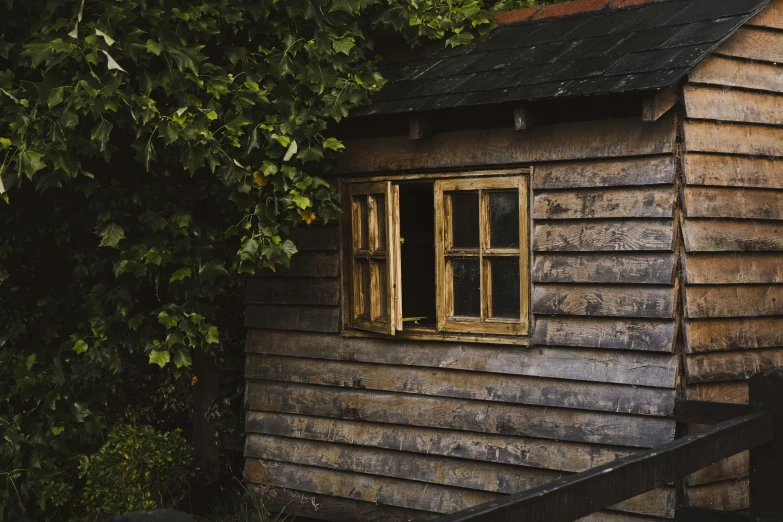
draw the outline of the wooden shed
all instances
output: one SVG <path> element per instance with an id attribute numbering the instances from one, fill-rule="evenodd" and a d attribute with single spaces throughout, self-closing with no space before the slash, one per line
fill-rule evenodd
<path id="1" fill-rule="evenodd" d="M 474 45 L 392 59 L 385 64 L 388 83 L 373 105 L 356 112 L 341 129 L 347 148 L 336 179 L 345 211 L 339 223 L 296 229 L 297 253 L 288 271 L 252 278 L 247 289 L 246 479 L 263 491 L 269 507 L 332 521 L 393 521 L 426 520 L 542 484 L 668 441 L 701 427 L 676 423 L 673 414 L 676 398 L 742 403 L 747 401 L 747 379 L 758 371 L 783 365 L 783 160 L 783 18 L 783 0 L 581 0 L 500 14 L 500 27 Z M 647 522 L 673 519 L 676 503 L 733 511 L 748 508 L 748 458 L 744 453 L 673 484 L 585 518 L 591 521 Z"/>

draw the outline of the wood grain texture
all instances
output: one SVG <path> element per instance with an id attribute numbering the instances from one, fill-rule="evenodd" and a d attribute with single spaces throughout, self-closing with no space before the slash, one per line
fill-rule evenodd
<path id="1" fill-rule="evenodd" d="M 698 187 L 690 186 L 684 188 L 684 206 L 687 217 L 696 218 L 723 218 L 777 220 L 783 219 L 783 191 L 761 189 L 712 187 Z"/>
<path id="2" fill-rule="evenodd" d="M 749 187 L 783 189 L 783 162 L 770 158 L 748 158 L 741 156 L 728 156 L 709 154 L 684 154 L 683 169 L 686 185 L 712 185 L 728 187 Z"/>
<path id="3" fill-rule="evenodd" d="M 533 247 L 535 252 L 558 251 L 585 252 L 590 251 L 671 251 L 673 247 L 673 220 L 617 220 L 573 223 L 567 222 L 554 222 L 538 223 L 534 224 Z"/>
<path id="4" fill-rule="evenodd" d="M 338 306 L 340 293 L 340 282 L 338 278 L 319 279 L 313 278 L 249 278 L 246 285 L 245 302 L 249 304 L 315 305 Z"/>
<path id="5" fill-rule="evenodd" d="M 300 491 L 288 488 L 278 488 L 271 486 L 248 484 L 248 489 L 258 496 L 267 510 L 273 513 L 282 513 L 288 517 L 305 517 L 312 519 L 347 522 L 420 522 L 437 518 L 441 514 L 389 506 L 383 506 L 376 503 Z"/>
<path id="6" fill-rule="evenodd" d="M 638 189 L 628 188 L 573 191 L 557 191 L 537 192 L 534 197 L 533 206 L 533 219 L 575 219 L 598 218 L 664 218 L 673 216 L 675 196 L 674 188 L 647 188 Z"/>
<path id="7" fill-rule="evenodd" d="M 745 60 L 713 55 L 706 59 L 689 73 L 689 81 L 707 84 L 783 93 L 783 67 L 776 64 L 757 62 L 750 62 Z"/>
<path id="8" fill-rule="evenodd" d="M 649 92 L 643 97 L 642 119 L 646 122 L 654 122 L 661 118 L 664 114 L 673 108 L 679 102 L 679 92 L 677 88 L 669 87 L 653 92 Z"/>
<path id="9" fill-rule="evenodd" d="M 535 254 L 532 276 L 534 283 L 615 283 L 638 284 L 672 284 L 674 280 L 674 272 L 675 258 L 673 254 L 660 254 L 656 253 L 646 254 L 605 254 L 598 253 L 585 255 L 573 254 Z"/>
<path id="10" fill-rule="evenodd" d="M 626 320 L 621 319 L 554 317 L 539 317 L 536 322 L 533 340 L 536 345 L 572 346 L 621 350 L 634 350 L 671 353 L 674 351 L 675 325 L 674 321 Z"/>
<path id="11" fill-rule="evenodd" d="M 327 361 L 264 355 L 247 355 L 245 378 L 339 387 L 500 402 L 635 414 L 667 416 L 673 414 L 675 394 L 674 390 L 524 377 L 451 370 L 426 369 L 399 366 Z"/>
<path id="12" fill-rule="evenodd" d="M 783 345 L 783 318 L 778 317 L 764 318 L 753 318 L 686 321 L 684 330 L 685 338 L 684 346 L 686 353 L 693 353 L 715 351 L 724 351 L 778 347 Z"/>
<path id="13" fill-rule="evenodd" d="M 477 504 L 491 501 L 498 496 L 497 494 L 386 477 L 363 475 L 351 472 L 335 470 L 257 459 L 246 459 L 245 478 L 250 483 L 286 488 L 292 488 L 309 493 L 316 493 L 391 506 L 441 513 L 448 513 L 462 510 Z"/>
<path id="14" fill-rule="evenodd" d="M 691 486 L 707 484 L 719 481 L 733 479 L 740 479 L 748 476 L 750 471 L 749 462 L 749 456 L 747 450 L 726 459 L 686 477 L 686 483 Z"/>
<path id="15" fill-rule="evenodd" d="M 783 261 L 780 254 L 774 253 L 763 253 L 746 252 L 742 253 L 696 254 L 684 256 L 682 265 L 685 282 L 691 284 L 744 284 L 783 283 Z"/>
<path id="16" fill-rule="evenodd" d="M 555 163 L 546 163 L 535 166 L 532 177 L 532 185 L 535 190 L 588 188 L 599 187 L 634 186 L 670 184 L 674 184 L 674 160 L 672 155 L 652 157 Z"/>
<path id="17" fill-rule="evenodd" d="M 294 385 L 274 382 L 250 381 L 246 388 L 246 409 L 320 416 L 415 426 L 450 429 L 508 435 L 637 447 L 652 447 L 672 440 L 674 432 L 674 421 L 670 419 L 530 406 L 380 392 L 350 390 L 298 384 Z"/>
<path id="18" fill-rule="evenodd" d="M 512 494 L 544 484 L 565 476 L 563 472 L 435 456 L 408 453 L 400 451 L 355 446 L 250 433 L 247 438 L 245 457 L 367 474 L 498 493 Z"/>
<path id="19" fill-rule="evenodd" d="M 548 284 L 535 286 L 533 293 L 532 309 L 535 314 L 552 315 L 597 316 L 673 319 L 676 302 L 676 292 L 674 287 L 660 286 L 634 287 Z"/>
<path id="20" fill-rule="evenodd" d="M 783 34 L 756 27 L 742 27 L 715 51 L 717 54 L 759 61 L 778 63 L 783 62 Z"/>
<path id="21" fill-rule="evenodd" d="M 740 479 L 730 480 L 716 483 L 689 487 L 687 489 L 687 501 L 689 506 L 701 507 L 721 511 L 737 511 L 750 508 L 749 487 L 748 478 L 742 478 Z"/>
<path id="22" fill-rule="evenodd" d="M 696 121 L 688 120 L 683 123 L 685 151 L 690 152 L 705 152 L 748 155 L 753 156 L 783 156 L 783 128 L 767 126 L 736 123 L 717 123 L 706 121 Z"/>
<path id="23" fill-rule="evenodd" d="M 358 421 L 256 411 L 247 411 L 245 429 L 249 433 L 259 433 L 278 436 L 401 451 L 418 454 L 437 455 L 485 462 L 572 472 L 579 472 L 631 454 L 633 449 L 611 446 L 548 440 L 543 439 L 400 425 L 392 425 Z"/>
<path id="24" fill-rule="evenodd" d="M 339 307 L 260 305 L 251 304 L 246 307 L 245 328 L 273 329 L 314 332 L 339 333 L 340 328 L 340 312 Z"/>
<path id="25" fill-rule="evenodd" d="M 342 173 L 415 170 L 426 168 L 470 167 L 569 160 L 664 154 L 674 152 L 676 115 L 669 115 L 652 124 L 634 118 L 538 126 L 521 133 L 512 129 L 473 130 L 437 133 L 424 140 L 409 140 L 406 136 L 349 140 L 337 170 Z"/>
<path id="26" fill-rule="evenodd" d="M 724 382 L 690 385 L 686 386 L 685 390 L 686 398 L 690 400 L 697 400 L 717 402 L 723 402 L 735 404 L 747 404 L 749 399 L 749 386 L 747 381 L 736 381 L 734 382 Z"/>
<path id="27" fill-rule="evenodd" d="M 686 286 L 684 305 L 686 318 L 713 318 L 736 317 L 783 316 L 783 285 L 771 285 L 747 286 L 743 285 L 697 286 Z"/>
<path id="28" fill-rule="evenodd" d="M 684 242 L 687 252 L 776 252 L 783 251 L 783 223 L 771 222 L 699 220 L 689 219 L 683 223 Z"/>
<path id="29" fill-rule="evenodd" d="M 749 25 L 758 26 L 776 29 L 783 29 L 783 3 L 779 0 L 771 0 L 767 6 L 757 15 L 748 22 Z"/>
<path id="30" fill-rule="evenodd" d="M 666 522 L 668 519 L 646 516 L 637 516 L 626 513 L 621 513 L 614 511 L 601 511 L 579 519 L 575 522 Z"/>
<path id="31" fill-rule="evenodd" d="M 686 112 L 689 118 L 732 122 L 755 123 L 778 125 L 783 124 L 783 95 L 739 90 L 733 90 L 722 87 L 711 87 L 692 85 L 685 85 L 684 90 L 684 97 Z"/>
<path id="32" fill-rule="evenodd" d="M 689 383 L 699 383 L 719 381 L 728 381 L 748 379 L 758 373 L 766 370 L 783 366 L 783 348 L 735 352 L 719 352 L 690 355 L 685 358 L 686 375 Z"/>
<path id="33" fill-rule="evenodd" d="M 338 277 L 340 269 L 340 260 L 339 253 L 335 252 L 306 251 L 295 254 L 291 259 L 290 268 L 278 267 L 276 271 L 272 271 L 268 269 L 257 272 L 256 277 L 285 277 L 289 276 L 294 277 Z"/>
<path id="34" fill-rule="evenodd" d="M 779 161 L 772 158 L 752 158 L 737 156 L 717 155 L 690 153 L 684 155 L 683 170 L 687 185 L 707 185 L 737 187 L 749 187 L 783 189 L 783 161 Z"/>
<path id="35" fill-rule="evenodd" d="M 676 358 L 666 354 L 639 352 L 551 347 L 520 348 L 468 343 L 430 342 L 351 338 L 313 333 L 295 332 L 256 331 L 250 330 L 245 348 L 248 353 L 256 353 L 330 360 L 339 360 L 436 368 L 448 368 L 500 374 L 555 378 L 670 388 L 674 387 L 676 368 Z"/>
<path id="36" fill-rule="evenodd" d="M 290 238 L 295 244 L 299 251 L 310 251 L 314 250 L 327 251 L 335 251 L 339 250 L 339 227 L 333 223 L 326 225 L 318 225 L 314 224 L 309 226 L 296 227 L 291 230 Z"/>

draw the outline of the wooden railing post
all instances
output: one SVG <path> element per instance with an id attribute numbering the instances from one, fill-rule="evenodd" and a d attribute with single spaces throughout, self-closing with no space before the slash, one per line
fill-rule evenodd
<path id="1" fill-rule="evenodd" d="M 783 370 L 776 370 L 754 376 L 750 381 L 750 406 L 755 410 L 768 410 L 772 412 L 772 440 L 750 450 L 750 502 L 751 518 L 756 520 L 775 519 L 783 519 Z"/>

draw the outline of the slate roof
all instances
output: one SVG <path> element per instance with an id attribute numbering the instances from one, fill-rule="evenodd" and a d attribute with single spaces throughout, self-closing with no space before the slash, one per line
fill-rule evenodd
<path id="1" fill-rule="evenodd" d="M 424 59 L 392 65 L 382 71 L 389 82 L 375 98 L 373 105 L 358 109 L 353 114 L 358 116 L 384 114 L 532 100 L 651 90 L 673 85 L 743 24 L 762 9 L 770 0 L 668 0 L 620 9 L 601 9 L 565 17 L 536 19 L 536 9 L 520 11 L 524 17 L 534 19 L 499 27 L 484 39 L 468 46 L 439 51 Z M 512 12 L 505 18 L 512 21 L 518 13 Z M 576 4 L 597 0 L 579 0 Z M 553 8 L 569 4 L 556 4 Z"/>

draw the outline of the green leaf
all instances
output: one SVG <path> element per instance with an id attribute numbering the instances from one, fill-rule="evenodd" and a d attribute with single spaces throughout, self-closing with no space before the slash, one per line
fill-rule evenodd
<path id="1" fill-rule="evenodd" d="M 174 358 L 174 363 L 177 368 L 188 367 L 192 366 L 192 361 L 190 353 L 187 352 L 180 349 L 177 349 Z"/>
<path id="2" fill-rule="evenodd" d="M 65 431 L 65 428 L 63 427 L 55 426 L 51 428 L 51 432 L 54 436 L 58 436 Z"/>
<path id="3" fill-rule="evenodd" d="M 0 146 L 4 149 L 10 147 L 12 144 L 11 140 L 7 138 L 1 137 L 0 138 Z"/>
<path id="4" fill-rule="evenodd" d="M 293 202 L 301 209 L 303 210 L 311 206 L 311 201 L 309 198 L 302 196 L 295 196 L 293 197 L 292 198 Z"/>
<path id="5" fill-rule="evenodd" d="M 333 41 L 332 45 L 335 51 L 342 53 L 349 56 L 351 50 L 355 45 L 355 41 L 353 37 L 345 37 L 340 39 Z"/>
<path id="6" fill-rule="evenodd" d="M 291 141 L 290 138 L 284 135 L 272 134 L 271 137 L 284 147 L 288 147 Z"/>
<path id="7" fill-rule="evenodd" d="M 37 356 L 37 354 L 33 353 L 28 356 L 26 360 L 26 367 L 29 372 L 32 369 L 36 362 Z"/>
<path id="8" fill-rule="evenodd" d="M 93 129 L 91 133 L 91 140 L 99 144 L 99 151 L 103 152 L 106 148 L 111 132 L 114 126 L 112 123 L 104 119 L 102 119 Z"/>
<path id="9" fill-rule="evenodd" d="M 72 350 L 78 354 L 80 354 L 86 352 L 88 348 L 88 345 L 84 340 L 80 339 L 73 345 Z"/>
<path id="10" fill-rule="evenodd" d="M 165 311 L 161 311 L 158 315 L 158 319 L 159 323 L 163 325 L 166 329 L 170 329 L 176 326 L 179 321 L 179 317 L 170 315 Z"/>
<path id="11" fill-rule="evenodd" d="M 161 368 L 165 367 L 170 361 L 170 355 L 168 351 L 162 350 L 151 350 L 149 357 L 149 364 L 157 364 Z"/>
<path id="12" fill-rule="evenodd" d="M 345 148 L 344 144 L 339 140 L 333 137 L 331 137 L 323 141 L 323 147 L 336 151 L 340 150 Z"/>
<path id="13" fill-rule="evenodd" d="M 183 268 L 176 271 L 170 278 L 169 282 L 181 281 L 192 276 L 192 272 L 190 268 Z"/>
<path id="14" fill-rule="evenodd" d="M 156 42 L 150 39 L 146 40 L 146 51 L 159 57 L 162 52 L 164 47 L 163 43 Z"/>
<path id="15" fill-rule="evenodd" d="M 44 155 L 33 150 L 26 150 L 20 154 L 20 159 L 21 169 L 26 175 L 30 180 L 34 174 L 45 167 L 45 164 L 42 160 L 43 156 Z"/>
<path id="16" fill-rule="evenodd" d="M 105 42 L 108 46 L 112 46 L 115 42 L 115 40 L 102 31 L 96 28 L 95 30 L 95 34 L 100 37 L 104 37 L 103 38 Z"/>
<path id="17" fill-rule="evenodd" d="M 118 247 L 120 240 L 125 238 L 124 230 L 119 226 L 113 223 L 110 223 L 104 227 L 99 234 L 102 239 L 99 245 L 100 247 L 107 246 L 105 247 L 120 248 Z"/>
<path id="18" fill-rule="evenodd" d="M 210 326 L 205 336 L 206 342 L 210 344 L 218 344 L 220 340 L 219 335 L 219 329 L 215 326 Z"/>
<path id="19" fill-rule="evenodd" d="M 200 277 L 212 285 L 218 277 L 225 277 L 230 276 L 223 263 L 216 260 L 214 260 L 207 263 L 202 266 L 199 273 Z"/>
<path id="20" fill-rule="evenodd" d="M 219 117 L 218 116 L 217 112 L 213 111 L 210 111 L 206 113 L 207 118 L 211 121 L 215 120 Z"/>
<path id="21" fill-rule="evenodd" d="M 142 324 L 144 317 L 142 314 L 138 314 L 128 321 L 128 325 L 131 330 L 136 331 L 137 331 L 139 327 Z"/>
<path id="22" fill-rule="evenodd" d="M 153 264 L 159 267 L 163 260 L 161 253 L 159 252 L 157 248 L 152 248 L 146 252 L 145 257 L 145 264 Z"/>

